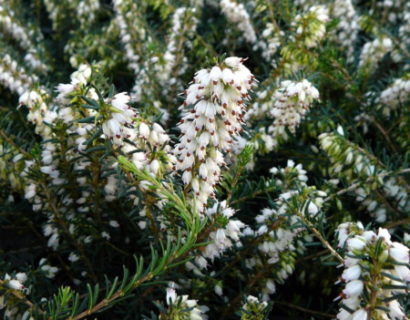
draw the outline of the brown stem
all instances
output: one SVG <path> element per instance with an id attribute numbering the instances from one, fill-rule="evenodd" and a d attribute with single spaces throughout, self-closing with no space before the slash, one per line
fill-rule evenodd
<path id="1" fill-rule="evenodd" d="M 303 213 L 298 210 L 297 213 L 298 216 L 303 222 L 314 234 L 319 240 L 330 252 L 340 263 L 344 263 L 344 260 L 323 236 L 320 232 L 303 214 Z"/>
<path id="2" fill-rule="evenodd" d="M 372 122 L 376 127 L 382 134 L 391 150 L 395 153 L 399 152 L 385 129 L 383 127 L 376 119 L 377 118 L 372 117 L 371 120 Z"/>
<path id="3" fill-rule="evenodd" d="M 107 306 L 112 302 L 117 299 L 123 296 L 124 296 L 125 292 L 121 289 L 117 291 L 108 299 L 104 299 L 102 300 L 92 308 L 83 312 L 72 318 L 72 317 L 65 319 L 68 320 L 77 320 L 82 319 L 90 315 Z M 150 273 L 149 274 L 135 282 L 133 286 L 133 289 L 137 287 L 142 283 L 151 279 L 152 279 L 153 275 L 154 274 Z"/>
<path id="4" fill-rule="evenodd" d="M 23 149 L 12 140 L 10 136 L 6 134 L 3 130 L 0 129 L 0 135 L 4 140 L 15 148 L 21 153 L 25 156 L 29 158 L 32 158 L 31 154 L 30 154 L 26 151 Z"/>
<path id="5" fill-rule="evenodd" d="M 388 229 L 396 227 L 402 225 L 406 225 L 410 224 L 410 218 L 404 218 L 406 219 L 402 219 L 397 221 L 390 222 L 390 223 L 385 225 L 384 228 Z"/>

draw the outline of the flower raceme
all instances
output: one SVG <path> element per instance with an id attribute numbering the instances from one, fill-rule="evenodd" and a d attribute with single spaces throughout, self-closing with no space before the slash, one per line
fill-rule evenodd
<path id="1" fill-rule="evenodd" d="M 175 283 L 170 283 L 170 287 L 167 288 L 166 293 L 166 302 L 169 308 L 158 318 L 161 320 L 176 319 L 205 320 L 209 319 L 207 318 L 206 313 L 209 309 L 205 306 L 198 305 L 197 300 L 191 299 L 186 295 L 178 296 L 178 295 L 175 289 L 176 285 Z"/>
<path id="2" fill-rule="evenodd" d="M 223 152 L 229 152 L 235 139 L 242 130 L 243 116 L 245 109 L 245 103 L 249 98 L 249 92 L 256 81 L 254 76 L 243 64 L 244 59 L 237 57 L 228 57 L 221 64 L 209 69 L 203 69 L 197 72 L 192 83 L 185 92 L 186 98 L 181 108 L 183 112 L 182 119 L 178 126 L 182 132 L 179 142 L 175 147 L 174 152 L 178 159 L 176 169 L 183 171 L 182 179 L 192 196 L 194 206 L 202 213 L 209 197 L 214 195 L 214 189 L 220 177 L 220 168 L 225 164 Z"/>
<path id="3" fill-rule="evenodd" d="M 122 145 L 124 137 L 127 137 L 126 126 L 131 126 L 133 120 L 136 116 L 136 112 L 128 105 L 130 98 L 125 92 L 114 95 L 111 101 L 111 105 L 115 108 L 115 112 L 111 112 L 111 117 L 105 122 L 102 124 L 103 132 L 107 137 L 112 139 L 115 144 Z"/>
<path id="4" fill-rule="evenodd" d="M 377 234 L 372 231 L 365 231 L 362 223 L 342 223 L 338 229 L 339 247 L 346 247 L 347 253 L 343 264 L 345 268 L 340 280 L 346 283 L 345 287 L 341 293 L 341 308 L 336 319 L 345 320 L 389 319 L 396 320 L 407 319 L 397 298 L 402 294 L 406 294 L 406 289 L 410 280 L 410 271 L 407 266 L 409 262 L 409 248 L 398 242 L 391 241 L 390 233 L 386 229 L 380 228 Z"/>

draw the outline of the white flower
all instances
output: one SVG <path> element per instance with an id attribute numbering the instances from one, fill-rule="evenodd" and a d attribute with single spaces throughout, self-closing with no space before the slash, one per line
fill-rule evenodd
<path id="1" fill-rule="evenodd" d="M 146 139 L 148 139 L 148 138 L 150 134 L 150 130 L 147 124 L 143 122 L 141 122 L 138 127 L 139 133 L 140 136 Z"/>
<path id="2" fill-rule="evenodd" d="M 221 0 L 220 3 L 222 13 L 226 16 L 227 20 L 233 24 L 243 33 L 243 37 L 250 43 L 256 43 L 257 39 L 255 31 L 251 23 L 250 17 L 243 4 L 234 1 L 228 0 Z"/>
<path id="3" fill-rule="evenodd" d="M 22 283 L 18 280 L 14 279 L 7 281 L 7 286 L 12 289 L 17 290 L 22 290 L 24 287 Z"/>
<path id="4" fill-rule="evenodd" d="M 407 266 L 401 265 L 399 266 L 397 265 L 394 267 L 395 271 L 400 279 L 405 282 L 410 283 L 410 270 Z"/>
<path id="5" fill-rule="evenodd" d="M 318 213 L 319 209 L 316 204 L 311 201 L 310 200 L 308 207 L 308 212 L 310 215 L 314 215 Z"/>
<path id="6" fill-rule="evenodd" d="M 222 296 L 223 294 L 222 287 L 220 285 L 216 285 L 214 288 L 215 293 L 219 296 Z"/>
<path id="7" fill-rule="evenodd" d="M 402 320 L 407 319 L 400 305 L 397 300 L 394 300 L 389 302 L 389 316 L 390 316 L 392 320 Z"/>
<path id="8" fill-rule="evenodd" d="M 344 309 L 340 309 L 339 313 L 337 314 L 336 318 L 340 320 L 352 320 L 352 316 L 351 313 Z"/>
<path id="9" fill-rule="evenodd" d="M 409 263 L 409 248 L 408 248 L 402 244 L 397 242 L 393 242 L 392 245 L 392 246 L 389 250 L 389 255 L 395 260 L 400 263 Z"/>
<path id="10" fill-rule="evenodd" d="M 16 274 L 15 277 L 19 282 L 24 283 L 27 279 L 27 274 L 22 272 L 20 272 Z"/>
<path id="11" fill-rule="evenodd" d="M 367 311 L 363 309 L 358 309 L 360 310 L 355 311 L 352 316 L 352 320 L 367 320 Z"/>
<path id="12" fill-rule="evenodd" d="M 342 279 L 347 282 L 348 281 L 356 280 L 360 277 L 361 273 L 361 268 L 359 264 L 348 267 L 349 268 L 345 269 L 342 275 Z"/>
<path id="13" fill-rule="evenodd" d="M 167 288 L 166 291 L 166 301 L 168 305 L 169 305 L 173 304 L 176 300 L 177 297 L 176 292 L 174 288 Z"/>
<path id="14" fill-rule="evenodd" d="M 71 252 L 68 258 L 69 261 L 71 262 L 75 262 L 79 260 L 79 256 L 72 252 Z"/>
<path id="15" fill-rule="evenodd" d="M 352 281 L 347 283 L 345 288 L 343 291 L 344 296 L 348 297 L 347 298 L 359 296 L 362 293 L 364 286 L 363 282 L 360 280 L 354 280 Z"/>
<path id="16" fill-rule="evenodd" d="M 357 236 L 356 237 L 348 239 L 347 242 L 347 246 L 349 250 L 359 250 L 357 251 L 363 250 L 366 245 L 366 241 L 363 237 Z"/>
<path id="17" fill-rule="evenodd" d="M 359 68 L 363 68 L 369 72 L 372 72 L 376 67 L 378 63 L 383 57 L 386 54 L 393 49 L 393 44 L 390 38 L 384 37 L 380 38 L 377 38 L 374 40 L 366 43 L 363 47 L 360 57 Z"/>
<path id="18" fill-rule="evenodd" d="M 267 288 L 269 293 L 272 294 L 276 292 L 276 286 L 274 282 L 272 281 L 274 280 L 268 279 L 266 283 L 266 288 Z"/>
<path id="19" fill-rule="evenodd" d="M 119 227 L 119 223 L 115 220 L 110 220 L 109 223 L 110 226 L 114 228 L 118 228 Z"/>

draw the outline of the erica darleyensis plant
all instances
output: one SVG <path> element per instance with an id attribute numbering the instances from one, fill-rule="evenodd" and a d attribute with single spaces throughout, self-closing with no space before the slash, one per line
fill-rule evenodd
<path id="1" fill-rule="evenodd" d="M 296 0 L 279 1 L 255 0 L 0 0 L 0 320 L 83 320 L 87 319 L 202 320 L 336 319 L 345 320 L 405 320 L 410 318 L 410 111 L 410 1 Z"/>

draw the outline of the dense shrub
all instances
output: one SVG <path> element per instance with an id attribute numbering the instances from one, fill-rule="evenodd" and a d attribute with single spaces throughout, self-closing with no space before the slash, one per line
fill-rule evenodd
<path id="1" fill-rule="evenodd" d="M 410 171 L 408 164 L 410 152 L 410 3 L 406 1 L 299 0 L 295 1 L 183 0 L 0 0 L 0 319 L 244 319 L 318 319 L 335 318 L 343 320 L 406 319 L 409 313 Z"/>

